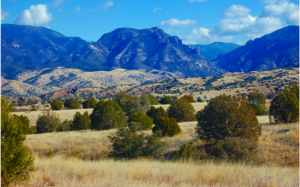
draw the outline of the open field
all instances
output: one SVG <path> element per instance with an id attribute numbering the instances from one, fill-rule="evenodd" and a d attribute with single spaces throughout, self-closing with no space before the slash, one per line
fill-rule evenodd
<path id="1" fill-rule="evenodd" d="M 264 161 L 262 165 L 256 166 L 225 163 L 217 164 L 210 161 L 182 163 L 167 161 L 157 161 L 144 159 L 132 161 L 117 161 L 106 159 L 108 153 L 111 149 L 111 144 L 107 136 L 112 133 L 116 133 L 116 130 L 97 131 L 75 131 L 27 135 L 25 143 L 36 155 L 35 165 L 36 171 L 31 174 L 29 183 L 22 186 L 100 186 L 142 186 L 266 186 L 299 186 L 299 124 L 285 124 L 281 125 L 262 125 L 263 131 L 258 143 L 258 157 Z M 195 139 L 195 122 L 184 122 L 180 124 L 182 130 L 182 134 L 172 137 L 164 137 L 163 141 L 167 142 L 169 147 L 164 148 L 166 152 L 178 150 L 182 144 L 194 140 L 197 146 L 203 143 L 199 140 Z M 49 150 L 53 151 L 54 157 L 46 157 Z M 142 131 L 148 135 L 152 131 Z"/>

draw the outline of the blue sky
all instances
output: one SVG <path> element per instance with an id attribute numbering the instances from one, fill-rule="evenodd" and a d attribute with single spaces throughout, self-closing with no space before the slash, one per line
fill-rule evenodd
<path id="1" fill-rule="evenodd" d="M 77 36 L 89 41 L 96 41 L 104 34 L 112 31 L 117 28 L 127 27 L 140 29 L 144 28 L 159 27 L 171 35 L 179 36 L 185 44 L 208 44 L 217 41 L 244 44 L 247 40 L 257 38 L 289 25 L 299 25 L 299 1 L 293 0 L 188 0 L 96 0 L 98 1 L 90 0 L 87 1 L 77 0 L 1 0 L 1 23 L 20 24 L 24 25 L 43 26 L 50 28 L 67 36 Z"/>

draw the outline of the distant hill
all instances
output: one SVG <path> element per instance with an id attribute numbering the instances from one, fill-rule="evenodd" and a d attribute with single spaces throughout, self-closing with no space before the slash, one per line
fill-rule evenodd
<path id="1" fill-rule="evenodd" d="M 5 24 L 1 24 L 1 44 L 2 42 L 1 51 L 1 74 L 7 78 L 14 79 L 16 75 L 26 69 L 32 70 L 37 69 L 44 63 L 48 61 L 69 53 L 88 44 L 88 42 L 78 37 L 67 37 L 53 30 L 43 27 L 38 27 L 23 25 Z"/>
<path id="2" fill-rule="evenodd" d="M 143 29 L 121 28 L 115 30 L 109 33 L 105 34 L 96 42 L 88 45 L 58 59 L 45 64 L 45 67 L 53 67 L 62 66 L 68 68 L 76 68 L 88 71 L 103 70 L 111 70 L 115 68 L 122 68 L 130 70 L 137 70 L 142 69 L 149 70 L 153 69 L 175 73 L 181 76 L 189 76 L 193 77 L 198 76 L 207 76 L 216 75 L 224 72 L 224 70 L 216 66 L 199 54 L 199 50 L 190 48 L 190 46 L 182 44 L 181 39 L 175 36 L 170 36 L 160 29 L 156 27 L 149 29 Z"/>
<path id="3" fill-rule="evenodd" d="M 285 66 L 291 63 L 299 62 L 299 26 L 289 26 L 278 30 L 272 33 L 256 39 L 254 40 L 249 40 L 245 45 L 235 49 L 229 53 L 218 56 L 218 57 L 212 61 L 217 65 L 231 72 L 244 71 L 242 72 L 253 71 L 258 71 L 271 69 L 278 68 Z"/>
<path id="4" fill-rule="evenodd" d="M 200 54 L 206 58 L 211 61 L 217 57 L 218 55 L 227 53 L 239 47 L 240 47 L 240 45 L 232 43 L 215 42 L 207 45 L 196 44 L 194 45 L 190 45 L 191 48 L 196 49 L 196 47 L 199 47 L 200 53 Z"/>

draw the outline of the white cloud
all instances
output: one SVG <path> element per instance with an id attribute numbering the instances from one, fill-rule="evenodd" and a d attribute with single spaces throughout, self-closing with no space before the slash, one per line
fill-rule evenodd
<path id="1" fill-rule="evenodd" d="M 282 24 L 279 18 L 269 17 L 254 17 L 250 15 L 246 15 L 248 16 L 244 16 L 236 18 L 229 18 L 221 20 L 220 22 L 216 24 L 209 30 L 212 35 L 225 36 L 237 35 L 241 36 L 246 37 L 249 39 L 257 38 L 281 28 Z"/>
<path id="2" fill-rule="evenodd" d="M 217 41 L 225 42 L 229 42 L 234 37 L 230 36 L 220 36 L 222 37 L 215 35 L 211 35 L 209 29 L 205 28 L 200 28 L 198 29 L 192 29 L 189 33 L 188 35 L 183 38 L 183 43 L 188 44 L 208 44 Z"/>
<path id="3" fill-rule="evenodd" d="M 299 6 L 294 4 L 295 3 L 290 3 L 287 1 L 283 1 L 276 4 L 269 4 L 264 7 L 264 12 L 260 15 L 264 17 L 271 16 L 278 16 L 282 15 L 286 20 L 287 24 L 292 25 L 299 25 Z"/>
<path id="4" fill-rule="evenodd" d="M 153 11 L 154 12 L 155 12 L 162 9 L 161 7 L 156 7 L 158 8 L 154 8 Z"/>
<path id="5" fill-rule="evenodd" d="M 114 5 L 113 1 L 110 0 L 108 1 L 102 5 L 102 8 L 107 9 L 109 7 L 115 6 Z"/>
<path id="6" fill-rule="evenodd" d="M 66 0 L 56 0 L 51 2 L 50 1 L 49 6 L 54 7 L 54 8 L 58 6 Z"/>
<path id="7" fill-rule="evenodd" d="M 223 12 L 218 15 L 222 17 L 224 18 L 229 17 L 242 16 L 247 15 L 250 11 L 251 10 L 243 6 L 238 4 L 239 5 L 233 5 L 229 8 L 227 9 Z"/>
<path id="8" fill-rule="evenodd" d="M 52 14 L 48 12 L 47 11 L 47 6 L 42 4 L 38 4 L 38 5 L 35 6 L 35 5 L 30 6 L 30 8 L 23 11 L 18 17 L 14 23 L 16 24 L 29 25 L 38 26 L 43 25 L 47 25 L 52 19 Z"/>
<path id="9" fill-rule="evenodd" d="M 81 11 L 80 10 L 80 6 L 77 6 L 75 10 L 77 12 Z"/>
<path id="10" fill-rule="evenodd" d="M 1 20 L 4 20 L 9 14 L 9 12 L 4 10 L 1 10 Z"/>
<path id="11" fill-rule="evenodd" d="M 160 26 L 164 27 L 165 26 L 183 27 L 185 27 L 191 25 L 195 25 L 196 23 L 196 21 L 188 19 L 186 20 L 179 20 L 175 18 L 173 18 L 171 19 L 166 21 L 162 21 L 160 25 Z"/>
<path id="12" fill-rule="evenodd" d="M 196 2 L 203 2 L 208 0 L 187 0 L 191 3 Z"/>

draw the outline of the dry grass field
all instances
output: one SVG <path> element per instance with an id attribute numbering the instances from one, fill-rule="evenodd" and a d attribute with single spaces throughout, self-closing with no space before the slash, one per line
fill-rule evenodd
<path id="1" fill-rule="evenodd" d="M 217 164 L 209 161 L 182 163 L 167 161 L 156 161 L 143 159 L 132 161 L 117 161 L 106 159 L 108 153 L 111 149 L 111 144 L 107 136 L 112 133 L 116 133 L 116 130 L 99 131 L 75 131 L 27 135 L 25 143 L 36 154 L 35 165 L 36 171 L 30 174 L 30 182 L 21 186 L 130 186 L 263 186 L 267 187 L 284 186 L 299 186 L 299 124 L 284 124 L 280 125 L 263 125 L 263 131 L 259 141 L 258 153 L 258 157 L 264 160 L 264 164 L 257 166 L 246 165 L 242 163 L 221 163 Z M 197 122 L 184 122 L 180 124 L 183 132 L 178 136 L 162 138 L 169 145 L 165 149 L 166 152 L 178 150 L 183 143 L 187 143 L 192 140 L 196 141 L 196 145 L 202 145 L 201 141 L 196 139 L 194 129 Z M 50 149 L 55 156 L 49 158 L 47 155 Z M 150 134 L 152 131 L 144 131 L 144 133 Z"/>

